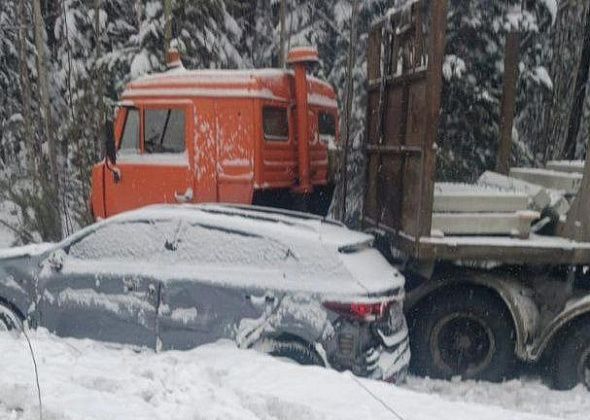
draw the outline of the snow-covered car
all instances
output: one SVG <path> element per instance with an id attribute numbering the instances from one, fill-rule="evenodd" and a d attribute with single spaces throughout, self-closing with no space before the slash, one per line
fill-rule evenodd
<path id="1" fill-rule="evenodd" d="M 232 338 L 243 348 L 253 348 L 303 363 L 322 365 L 368 377 L 393 381 L 403 378 L 409 362 L 408 331 L 403 313 L 404 279 L 372 246 L 373 236 L 349 230 L 339 223 L 305 214 L 265 208 L 221 205 L 191 205 L 169 206 L 157 205 L 125 213 L 87 227 L 60 243 L 9 249 L 0 253 L 0 328 L 15 328 L 25 317 L 32 326 L 41 326 L 61 336 L 82 337 L 160 349 L 187 349 L 223 338 Z"/>

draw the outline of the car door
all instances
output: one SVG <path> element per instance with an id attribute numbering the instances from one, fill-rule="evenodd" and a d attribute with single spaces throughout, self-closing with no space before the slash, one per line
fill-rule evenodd
<path id="1" fill-rule="evenodd" d="M 193 136 L 194 114 L 192 102 L 180 102 L 141 104 L 137 107 L 126 107 L 123 111 L 126 116 L 118 149 L 116 169 L 108 171 L 105 180 L 105 199 L 107 216 L 155 203 L 177 203 L 194 202 L 194 182 L 191 145 Z"/>
<path id="2" fill-rule="evenodd" d="M 157 262 L 165 253 L 166 242 L 174 233 L 174 222 L 133 221 L 107 223 L 67 244 L 52 254 L 44 264 L 40 278 L 40 324 L 59 335 L 77 337 L 82 337 L 154 348 L 156 344 L 156 325 L 161 285 Z"/>
<path id="3" fill-rule="evenodd" d="M 224 338 L 240 340 L 242 334 L 248 334 L 263 324 L 265 319 L 282 295 L 273 286 L 282 277 L 281 270 L 276 266 L 284 261 L 288 251 L 279 244 L 271 242 L 265 238 L 245 232 L 233 231 L 220 227 L 183 222 L 175 248 L 174 266 L 170 271 L 170 276 L 163 285 L 160 310 L 158 315 L 159 335 L 163 347 L 169 349 L 185 349 Z"/>

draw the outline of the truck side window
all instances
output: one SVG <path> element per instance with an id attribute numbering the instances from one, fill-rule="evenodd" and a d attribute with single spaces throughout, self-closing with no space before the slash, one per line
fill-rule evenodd
<path id="1" fill-rule="evenodd" d="M 119 149 L 122 153 L 129 152 L 139 152 L 139 113 L 138 109 L 132 108 L 128 108 L 127 113 L 126 120 L 123 133 L 120 144 Z"/>
<path id="2" fill-rule="evenodd" d="M 282 107 L 277 107 L 265 106 L 263 109 L 263 126 L 265 138 L 271 141 L 289 141 L 289 133 L 287 109 Z"/>
<path id="3" fill-rule="evenodd" d="M 145 112 L 145 130 L 144 153 L 182 153 L 185 149 L 185 117 L 183 109 L 147 109 Z"/>
<path id="4" fill-rule="evenodd" d="M 324 112 L 319 112 L 319 134 L 327 136 L 336 136 L 336 127 L 335 118 L 332 113 Z"/>

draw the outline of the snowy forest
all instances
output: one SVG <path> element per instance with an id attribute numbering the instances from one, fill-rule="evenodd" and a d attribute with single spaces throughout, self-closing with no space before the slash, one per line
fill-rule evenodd
<path id="1" fill-rule="evenodd" d="M 90 166 L 102 158 L 104 123 L 112 118 L 117 99 L 126 83 L 146 73 L 164 71 L 167 43 L 179 49 L 186 69 L 279 67 L 281 20 L 285 26 L 287 48 L 309 44 L 319 49 L 321 64 L 317 72 L 337 89 L 342 113 L 348 86 L 347 65 L 351 27 L 355 27 L 359 36 L 352 49 L 354 59 L 350 173 L 352 218 L 359 210 L 363 171 L 362 147 L 364 132 L 367 33 L 372 23 L 391 8 L 402 6 L 406 0 L 175 0 L 1 0 L 0 9 L 0 198 L 10 209 L 10 217 L 0 222 L 14 231 L 20 243 L 59 239 L 91 221 L 88 206 Z M 505 38 L 510 31 L 520 32 L 518 89 L 511 161 L 523 166 L 541 163 L 550 158 L 583 158 L 590 133 L 590 95 L 586 95 L 590 50 L 590 8 L 588 0 L 449 0 L 446 58 L 443 66 L 444 86 L 439 134 L 438 177 L 442 180 L 470 181 L 494 165 L 499 136 Z"/>

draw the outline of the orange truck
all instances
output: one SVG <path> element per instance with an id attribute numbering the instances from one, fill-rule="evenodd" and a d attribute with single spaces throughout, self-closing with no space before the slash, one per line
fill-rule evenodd
<path id="1" fill-rule="evenodd" d="M 291 69 L 219 70 L 185 70 L 178 53 L 171 50 L 167 55 L 168 71 L 146 76 L 130 83 L 123 92 L 112 130 L 114 139 L 107 139 L 108 157 L 93 167 L 92 178 L 91 208 L 95 218 L 105 218 L 124 211 L 156 203 L 184 203 L 217 202 L 264 205 L 305 210 L 321 214 L 326 212 L 331 200 L 338 157 L 338 113 L 336 92 L 329 84 L 308 74 L 308 68 L 319 60 L 314 48 L 296 48 L 289 52 L 288 59 Z"/>

